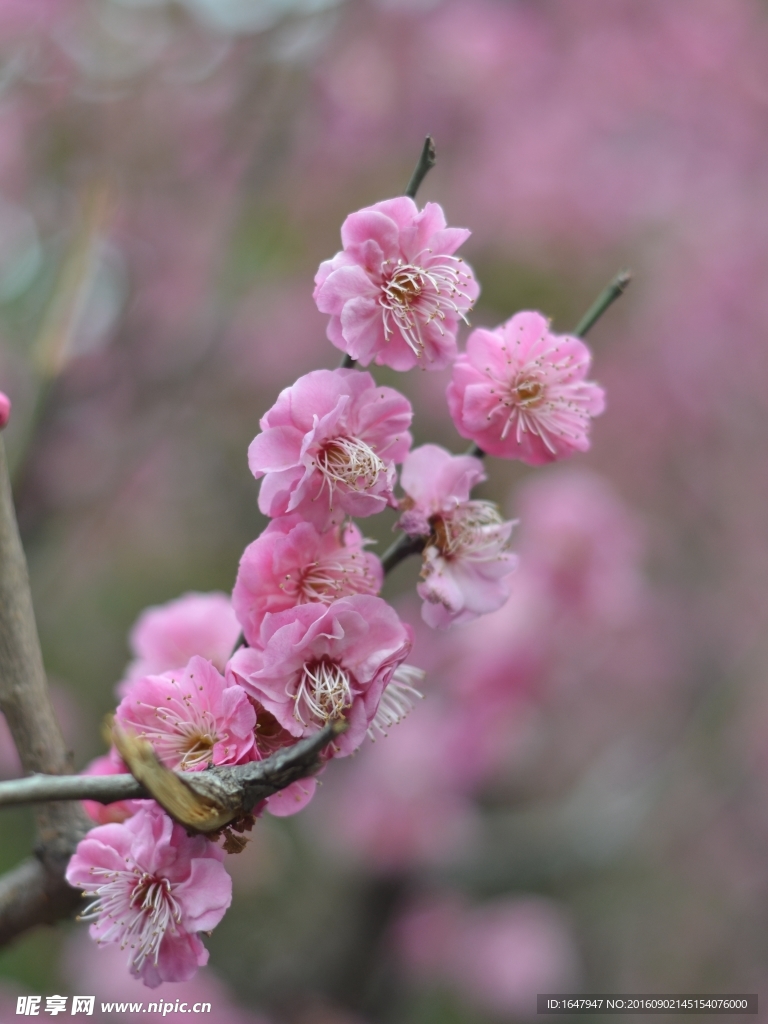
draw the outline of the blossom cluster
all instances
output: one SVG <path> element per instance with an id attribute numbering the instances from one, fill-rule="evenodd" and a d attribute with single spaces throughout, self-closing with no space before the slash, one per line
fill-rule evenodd
<path id="1" fill-rule="evenodd" d="M 508 578 L 517 564 L 510 547 L 513 526 L 491 502 L 471 498 L 472 489 L 486 478 L 481 458 L 486 453 L 538 465 L 587 449 L 590 418 L 603 410 L 603 390 L 585 379 L 591 357 L 582 340 L 552 334 L 547 320 L 537 312 L 521 312 L 495 330 L 476 329 L 459 355 L 456 336 L 480 290 L 471 269 L 456 253 L 470 232 L 447 226 L 441 207 L 431 202 L 421 211 L 410 197 L 399 197 L 349 215 L 342 228 L 343 250 L 319 268 L 314 295 L 319 310 L 329 315 L 327 338 L 346 354 L 342 368 L 310 371 L 280 393 L 247 451 L 251 473 L 261 482 L 258 503 L 270 524 L 243 552 L 232 594 L 192 594 L 142 613 L 130 636 L 134 657 L 119 685 L 115 720 L 120 729 L 148 741 L 162 765 L 185 773 L 261 760 L 341 719 L 347 728 L 323 753 L 324 764 L 357 751 L 367 737 L 383 736 L 413 708 L 423 673 L 407 662 L 414 641 L 412 629 L 380 595 L 385 567 L 409 551 L 421 551 L 422 618 L 438 630 L 498 610 L 509 597 Z M 95 940 L 129 949 L 129 971 L 150 986 L 191 978 L 208 956 L 199 934 L 218 924 L 231 901 L 231 883 L 223 865 L 224 851 L 203 835 L 190 835 L 153 801 L 124 801 L 104 806 L 88 802 L 85 807 L 98 824 L 79 845 L 66 876 L 92 900 L 84 914 Z M 412 450 L 412 404 L 397 389 L 381 385 L 355 364 L 434 370 L 452 366 L 447 402 L 458 433 L 474 443 L 469 453 L 457 455 L 430 443 Z M 401 536 L 390 558 L 378 559 L 353 519 L 371 516 L 395 508 Z M 300 811 L 314 796 L 315 778 L 294 782 L 253 810 L 283 816 Z M 127 772 L 115 749 L 86 769 L 93 775 Z"/>

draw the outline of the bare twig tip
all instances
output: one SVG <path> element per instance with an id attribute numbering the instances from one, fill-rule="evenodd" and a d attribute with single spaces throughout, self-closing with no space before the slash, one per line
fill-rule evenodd
<path id="1" fill-rule="evenodd" d="M 436 165 L 436 150 L 434 141 L 431 135 L 427 135 L 425 139 L 419 159 L 404 194 L 414 200 L 420 186 L 430 169 Z"/>

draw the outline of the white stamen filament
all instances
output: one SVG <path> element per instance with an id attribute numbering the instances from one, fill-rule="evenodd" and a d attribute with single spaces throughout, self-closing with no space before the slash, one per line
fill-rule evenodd
<path id="1" fill-rule="evenodd" d="M 529 433 L 539 437 L 551 453 L 556 454 L 556 449 L 551 438 L 555 435 L 576 438 L 582 436 L 590 414 L 579 405 L 580 382 L 573 382 L 574 372 L 578 367 L 570 353 L 555 360 L 551 349 L 533 359 L 511 379 L 498 377 L 488 366 L 486 373 L 498 386 L 498 404 L 490 411 L 489 420 L 499 414 L 507 417 L 500 436 L 503 441 L 514 427 L 516 441 L 520 443 L 524 434 Z"/>
<path id="2" fill-rule="evenodd" d="M 341 597 L 356 594 L 366 594 L 375 592 L 375 585 L 364 556 L 359 550 L 349 549 L 342 549 L 335 552 L 332 559 L 311 562 L 302 571 L 295 574 L 288 574 L 280 585 L 281 589 L 299 604 L 308 603 L 320 603 L 329 604 Z"/>
<path id="3" fill-rule="evenodd" d="M 425 671 L 403 663 L 397 668 L 382 694 L 376 714 L 368 730 L 368 735 L 374 742 L 378 736 L 387 736 L 387 730 L 404 719 L 414 707 L 417 701 L 423 699 L 423 694 L 415 687 L 414 683 L 421 683 L 425 676 Z"/>
<path id="4" fill-rule="evenodd" d="M 433 539 L 429 542 L 434 544 L 445 559 L 459 558 L 479 562 L 495 560 L 509 548 L 511 524 L 503 519 L 496 505 L 492 502 L 476 500 L 462 503 L 453 510 L 436 517 L 433 522 Z"/>
<path id="5" fill-rule="evenodd" d="M 121 936 L 120 949 L 130 946 L 132 952 L 130 962 L 138 972 L 149 957 L 157 965 L 161 941 L 169 929 L 174 935 L 181 920 L 181 909 L 173 894 L 174 885 L 166 879 L 154 877 L 138 869 L 114 871 L 105 868 L 91 867 L 91 875 L 104 877 L 106 881 L 93 889 L 84 891 L 84 895 L 97 897 L 78 919 L 87 921 L 104 918 L 113 923 L 99 936 L 98 943 L 110 942 L 115 935 Z"/>
<path id="6" fill-rule="evenodd" d="M 332 505 L 334 486 L 343 485 L 355 491 L 365 491 L 374 487 L 381 473 L 386 470 L 385 464 L 370 446 L 360 439 L 347 437 L 338 437 L 325 445 L 316 456 L 315 463 L 316 467 L 323 477 L 323 485 L 327 484 L 329 492 L 329 505 Z"/>
<path id="7" fill-rule="evenodd" d="M 348 673 L 336 662 L 326 659 L 305 664 L 294 699 L 294 716 L 301 725 L 306 725 L 305 714 L 324 723 L 341 718 L 352 703 L 351 681 Z"/>
<path id="8" fill-rule="evenodd" d="M 138 734 L 151 743 L 159 759 L 170 767 L 187 770 L 210 761 L 214 746 L 223 738 L 218 735 L 216 720 L 210 711 L 202 709 L 193 702 L 191 695 L 185 694 L 158 707 L 144 703 L 144 707 L 150 707 L 162 724 L 154 728 L 144 726 Z"/>
<path id="9" fill-rule="evenodd" d="M 384 279 L 379 300 L 382 310 L 385 339 L 389 340 L 397 327 L 415 355 L 420 356 L 425 346 L 421 329 L 435 320 L 442 335 L 442 324 L 448 311 L 467 322 L 465 313 L 472 308 L 472 300 L 465 288 L 471 277 L 464 269 L 460 258 L 446 255 L 426 258 L 427 267 L 399 260 L 391 267 L 391 260 L 384 261 Z"/>

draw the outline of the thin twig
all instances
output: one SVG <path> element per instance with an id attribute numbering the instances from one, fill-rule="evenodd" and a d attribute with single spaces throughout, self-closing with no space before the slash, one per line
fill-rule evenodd
<path id="1" fill-rule="evenodd" d="M 421 553 L 426 545 L 428 538 L 423 536 L 412 537 L 404 533 L 387 549 L 381 559 L 382 564 L 385 574 L 389 573 L 401 562 L 412 554 Z"/>
<path id="2" fill-rule="evenodd" d="M 632 273 L 628 270 L 621 270 L 600 294 L 592 305 L 574 328 L 573 334 L 578 337 L 584 337 L 607 310 L 624 292 L 632 279 Z"/>
<path id="3" fill-rule="evenodd" d="M 430 170 L 435 166 L 436 160 L 436 153 L 434 141 L 430 135 L 427 135 L 417 164 L 410 179 L 405 191 L 405 195 L 414 199 L 424 179 Z"/>

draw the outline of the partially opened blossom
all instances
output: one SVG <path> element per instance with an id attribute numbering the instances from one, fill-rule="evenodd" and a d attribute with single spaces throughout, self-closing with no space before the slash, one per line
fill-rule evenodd
<path id="1" fill-rule="evenodd" d="M 336 742 L 337 753 L 345 756 L 358 747 L 375 718 L 382 693 L 399 665 L 406 659 L 411 647 L 411 632 L 387 603 L 374 596 L 354 595 L 339 600 L 328 606 L 317 604 L 300 605 L 281 613 L 271 614 L 264 619 L 260 633 L 261 650 L 249 649 L 237 652 L 231 663 L 231 671 L 237 674 L 243 687 L 287 732 L 296 737 L 311 735 L 328 722 L 345 719 L 349 727 Z"/>
<path id="2" fill-rule="evenodd" d="M 221 863 L 223 852 L 203 836 L 188 836 L 183 827 L 173 822 L 156 804 L 148 803 L 126 822 L 103 825 L 92 830 L 79 844 L 67 868 L 66 880 L 94 899 L 80 919 L 92 921 L 89 933 L 100 943 L 119 943 L 121 949 L 129 949 L 128 963 L 131 973 L 152 988 L 164 981 L 187 981 L 208 961 L 208 953 L 197 933 L 209 931 L 219 923 L 231 901 L 231 880 Z"/>
<path id="3" fill-rule="evenodd" d="M 273 518 L 295 511 L 322 531 L 342 521 L 344 515 L 371 516 L 393 502 L 392 491 L 395 480 L 395 463 L 400 463 L 410 449 L 412 408 L 406 398 L 392 388 L 378 387 L 369 373 L 347 369 L 312 371 L 281 392 L 274 406 L 260 419 L 261 430 L 249 447 L 249 465 L 256 479 L 263 477 L 258 504 L 263 513 Z"/>
<path id="4" fill-rule="evenodd" d="M 242 556 L 232 598 L 234 608 L 249 644 L 257 644 L 262 620 L 267 613 L 281 611 L 299 604 L 317 602 L 328 604 L 341 597 L 356 593 L 376 594 L 381 589 L 383 574 L 380 559 L 364 550 L 365 539 L 353 523 L 321 533 L 310 523 L 293 514 L 273 520 L 257 540 L 248 546 Z"/>
<path id="5" fill-rule="evenodd" d="M 455 456 L 439 445 L 427 444 L 412 451 L 404 461 L 401 473 L 401 485 L 407 497 L 399 503 L 402 514 L 398 524 L 404 531 L 413 536 L 429 534 L 432 530 L 431 522 L 434 516 L 449 514 L 469 499 L 472 488 L 487 478 L 480 459 L 467 455 Z"/>
<path id="6" fill-rule="evenodd" d="M 483 451 L 496 456 L 521 460 L 531 465 L 541 465 L 588 449 L 591 418 L 604 410 L 604 392 L 598 385 L 585 379 L 590 365 L 591 355 L 586 345 L 577 337 L 553 335 L 549 329 L 549 322 L 538 312 L 520 312 L 495 330 L 477 329 L 469 336 L 466 352 L 456 360 L 447 393 L 450 412 L 459 434 L 475 441 Z"/>
<path id="7" fill-rule="evenodd" d="M 365 366 L 372 362 L 405 371 L 417 365 L 429 369 L 442 369 L 456 356 L 456 332 L 480 291 L 470 268 L 454 253 L 470 234 L 467 229 L 448 228 L 440 205 L 430 202 L 420 211 L 413 200 L 402 195 L 348 215 L 341 229 L 343 251 L 321 265 L 316 276 L 315 300 L 320 311 L 332 315 L 326 332 L 334 345 Z"/>
<path id="8" fill-rule="evenodd" d="M 472 486 L 485 478 L 480 461 L 472 456 L 454 456 L 437 445 L 425 445 L 411 452 L 403 464 L 401 483 L 408 497 L 400 504 L 405 510 L 399 524 L 411 535 L 424 535 L 428 538 L 423 552 L 422 581 L 416 588 L 423 600 L 422 617 L 432 627 L 445 628 L 454 623 L 462 623 L 500 608 L 510 594 L 503 579 L 515 569 L 516 557 L 508 550 L 514 522 L 503 520 L 496 506 L 488 501 L 468 500 Z"/>
<path id="9" fill-rule="evenodd" d="M 11 402 L 7 395 L 4 392 L 0 391 L 0 429 L 4 428 L 9 421 L 11 412 Z"/>
<path id="10" fill-rule="evenodd" d="M 122 728 L 131 730 L 151 743 L 159 759 L 168 767 L 175 770 L 200 770 L 211 764 L 235 764 L 252 759 L 256 714 L 244 691 L 239 686 L 228 683 L 210 662 L 200 657 L 192 657 L 185 669 L 146 677 L 132 682 L 116 711 L 115 720 Z"/>
<path id="11" fill-rule="evenodd" d="M 148 608 L 143 611 L 132 628 L 129 640 L 134 659 L 127 670 L 127 681 L 148 675 L 183 668 L 195 654 L 210 660 L 219 670 L 223 670 L 240 633 L 240 627 L 228 596 L 220 592 L 204 593 L 191 592 L 165 604 Z M 118 685 L 118 696 L 124 696 L 127 684 L 125 680 Z"/>

